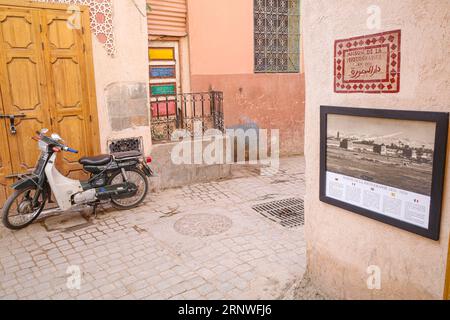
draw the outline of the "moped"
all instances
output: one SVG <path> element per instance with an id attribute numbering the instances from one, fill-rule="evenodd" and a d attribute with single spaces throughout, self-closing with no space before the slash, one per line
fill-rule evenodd
<path id="1" fill-rule="evenodd" d="M 50 137 L 46 135 L 49 129 L 42 129 L 34 139 L 38 142 L 38 146 L 41 152 L 39 159 L 33 173 L 20 176 L 18 181 L 11 186 L 14 192 L 7 200 L 3 207 L 2 222 L 8 229 L 17 230 L 27 227 L 39 217 L 48 202 L 53 203 L 53 194 L 60 211 L 67 211 L 82 206 L 91 206 L 95 209 L 101 203 L 110 202 L 115 209 L 126 210 L 139 206 L 147 196 L 149 188 L 147 177 L 152 177 L 153 173 L 149 166 L 152 161 L 151 157 L 146 158 L 138 151 L 125 152 L 81 158 L 79 162 L 90 176 L 89 180 L 83 181 L 69 179 L 60 173 L 55 166 L 57 155 L 61 152 L 70 152 L 78 155 L 78 151 L 64 145 L 61 137 L 54 133 Z"/>

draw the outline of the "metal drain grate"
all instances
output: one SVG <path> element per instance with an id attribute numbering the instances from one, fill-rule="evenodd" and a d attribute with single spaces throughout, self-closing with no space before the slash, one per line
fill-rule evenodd
<path id="1" fill-rule="evenodd" d="M 304 203 L 303 199 L 293 198 L 265 203 L 251 207 L 256 211 L 265 217 L 283 226 L 283 227 L 292 228 L 302 226 L 304 225 Z"/>

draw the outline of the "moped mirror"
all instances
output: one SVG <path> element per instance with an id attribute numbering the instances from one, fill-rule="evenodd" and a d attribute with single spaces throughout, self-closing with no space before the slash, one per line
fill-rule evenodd
<path id="1" fill-rule="evenodd" d="M 48 133 L 49 129 L 45 128 L 41 129 L 40 132 L 41 134 L 45 134 Z"/>

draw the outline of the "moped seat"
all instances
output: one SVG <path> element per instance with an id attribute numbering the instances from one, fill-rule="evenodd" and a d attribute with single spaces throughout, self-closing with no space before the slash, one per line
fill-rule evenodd
<path id="1" fill-rule="evenodd" d="M 84 157 L 79 160 L 79 163 L 85 166 L 102 166 L 110 163 L 112 159 L 111 155 L 97 155 L 99 156 L 89 157 Z"/>
<path id="2" fill-rule="evenodd" d="M 129 151 L 125 152 L 121 152 L 115 153 L 113 155 L 115 159 L 120 161 L 121 160 L 132 158 L 138 158 L 142 156 L 142 153 L 138 151 Z"/>

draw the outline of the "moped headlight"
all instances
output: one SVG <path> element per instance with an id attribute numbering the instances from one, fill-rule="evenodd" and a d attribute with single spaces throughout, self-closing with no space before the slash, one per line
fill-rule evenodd
<path id="1" fill-rule="evenodd" d="M 62 139 L 58 134 L 54 133 L 51 135 L 51 138 L 56 141 L 62 141 Z"/>

